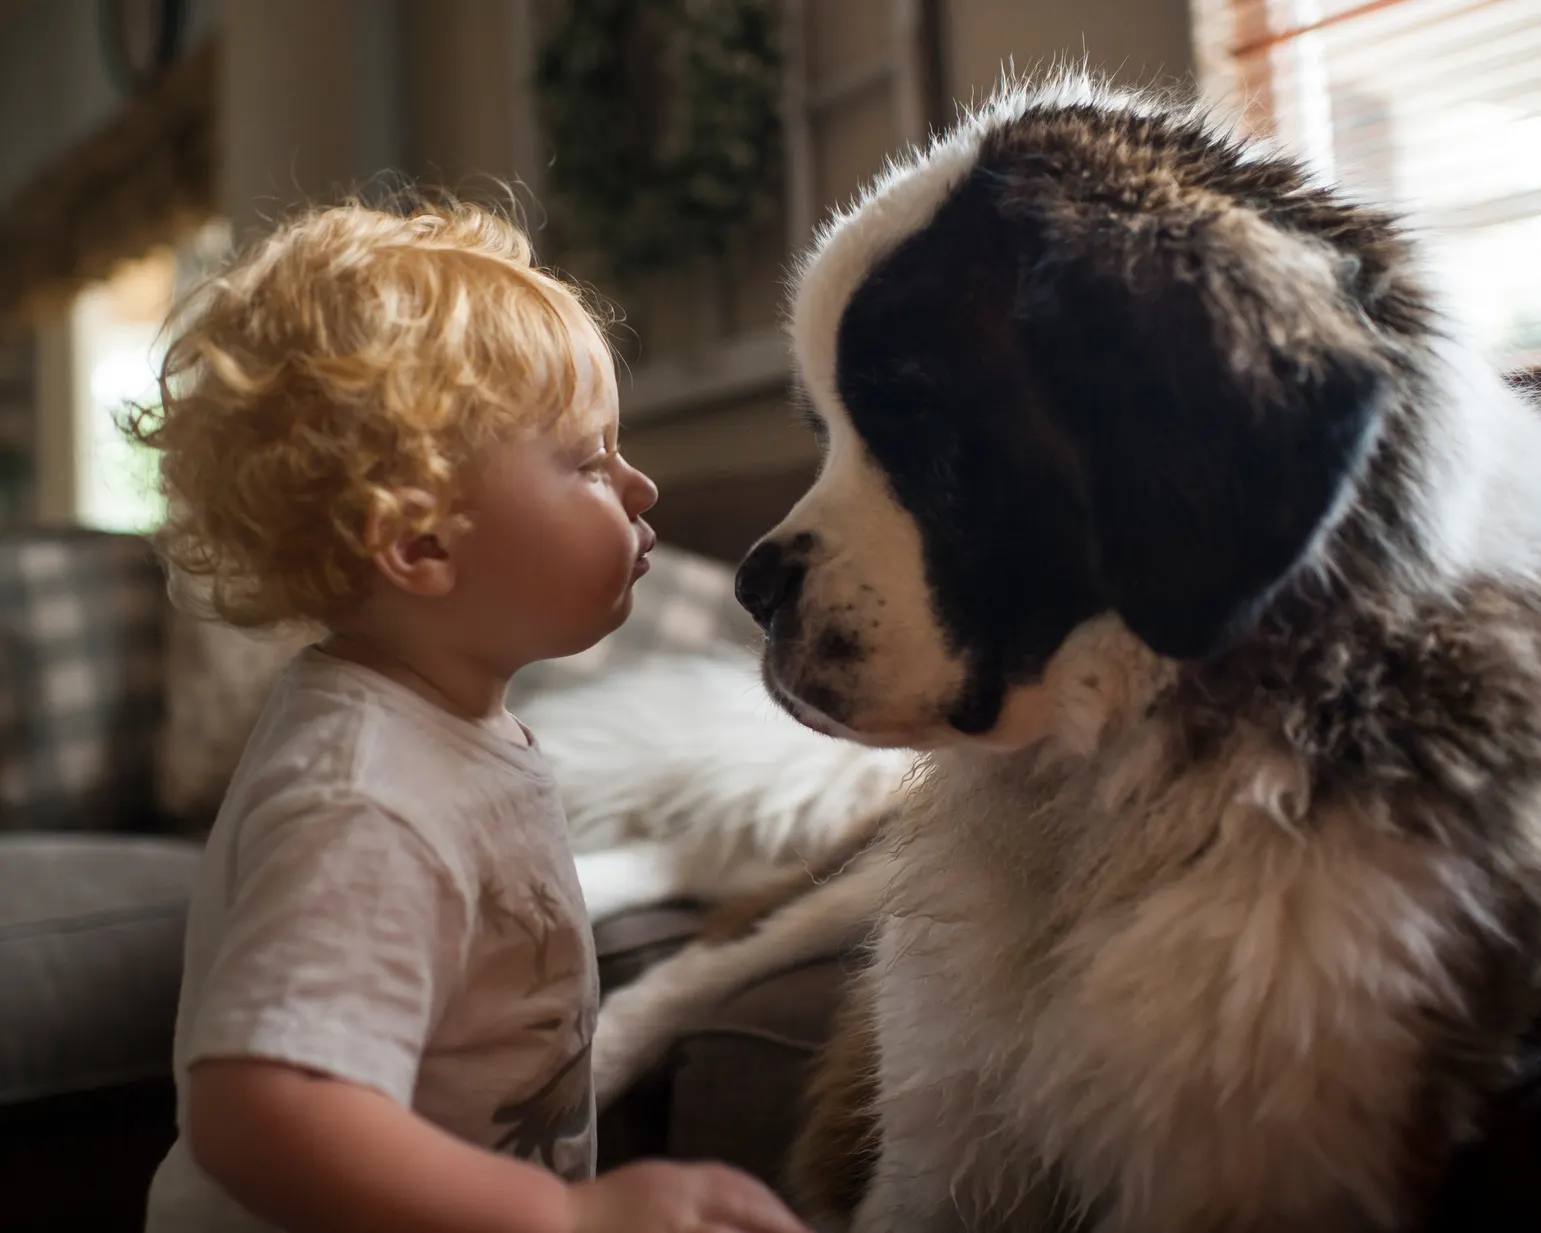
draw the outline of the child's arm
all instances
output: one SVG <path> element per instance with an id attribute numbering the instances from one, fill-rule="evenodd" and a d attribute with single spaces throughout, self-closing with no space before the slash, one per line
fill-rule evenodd
<path id="1" fill-rule="evenodd" d="M 188 1144 L 198 1165 L 248 1210 L 294 1233 L 605 1233 L 667 1233 L 713 1227 L 727 1233 L 803 1233 L 803 1226 L 758 1182 L 733 1170 L 713 1166 L 637 1165 L 572 1188 L 539 1167 L 470 1146 L 426 1123 L 380 1092 L 279 1064 L 241 1059 L 200 1061 L 190 1073 Z"/>

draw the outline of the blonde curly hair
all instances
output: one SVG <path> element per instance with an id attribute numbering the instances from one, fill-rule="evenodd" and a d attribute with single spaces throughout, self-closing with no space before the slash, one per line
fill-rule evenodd
<path id="1" fill-rule="evenodd" d="M 172 569 L 180 602 L 238 627 L 256 628 L 296 622 L 332 623 L 362 596 L 375 551 L 396 538 L 463 521 L 460 484 L 467 465 L 488 443 L 557 429 L 594 364 L 610 364 L 603 319 L 581 291 L 535 266 L 528 238 L 508 217 L 470 204 L 422 205 L 398 214 L 352 203 L 309 211 L 284 223 L 192 293 L 181 313 L 159 377 L 161 405 L 132 409 L 123 430 L 160 453 L 160 482 L 170 512 L 157 544 Z"/>

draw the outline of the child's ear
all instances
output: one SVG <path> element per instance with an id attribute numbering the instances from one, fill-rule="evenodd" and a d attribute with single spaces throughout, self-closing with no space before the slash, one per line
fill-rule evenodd
<path id="1" fill-rule="evenodd" d="M 437 598 L 448 594 L 454 587 L 455 569 L 450 554 L 438 533 L 425 533 L 389 543 L 376 553 L 374 559 L 376 567 L 389 582 L 407 593 L 424 598 Z"/>
<path id="2" fill-rule="evenodd" d="M 366 530 L 370 542 L 380 544 L 373 557 L 376 568 L 387 581 L 406 593 L 425 598 L 437 598 L 448 594 L 455 584 L 455 568 L 448 541 L 452 531 L 447 525 L 425 532 L 413 533 L 391 538 L 382 533 L 382 519 L 379 513 L 371 513 Z M 399 499 L 404 513 L 420 515 L 433 510 L 434 502 L 427 494 L 409 493 Z"/>

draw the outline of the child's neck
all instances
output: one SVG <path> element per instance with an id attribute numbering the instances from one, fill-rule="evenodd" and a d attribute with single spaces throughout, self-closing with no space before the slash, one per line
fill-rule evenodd
<path id="1" fill-rule="evenodd" d="M 510 678 L 448 648 L 407 645 L 377 631 L 347 630 L 333 632 L 320 648 L 332 656 L 365 666 L 417 693 L 431 703 L 463 719 L 478 721 L 505 716 L 504 702 Z"/>

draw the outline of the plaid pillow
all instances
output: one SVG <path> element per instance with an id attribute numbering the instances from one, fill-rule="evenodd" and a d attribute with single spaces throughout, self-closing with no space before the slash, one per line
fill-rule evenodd
<path id="1" fill-rule="evenodd" d="M 633 613 L 624 626 L 588 650 L 570 657 L 531 665 L 514 677 L 508 696 L 509 705 L 516 708 L 520 700 L 536 692 L 581 683 L 657 652 L 711 653 L 727 647 L 758 648 L 763 638 L 760 630 L 733 598 L 734 569 L 715 560 L 661 544 L 652 555 L 652 569 L 636 584 Z"/>
<path id="2" fill-rule="evenodd" d="M 146 542 L 138 537 L 75 529 L 43 529 L 8 533 L 0 538 L 0 830 L 142 828 L 152 814 L 152 744 L 162 708 L 163 576 Z"/>
<path id="3" fill-rule="evenodd" d="M 178 831 L 199 832 L 213 820 L 244 747 L 279 676 L 300 649 L 316 639 L 320 631 L 298 630 L 258 633 L 240 630 L 168 607 L 165 661 L 165 712 L 157 742 L 156 791 L 159 808 Z"/>

